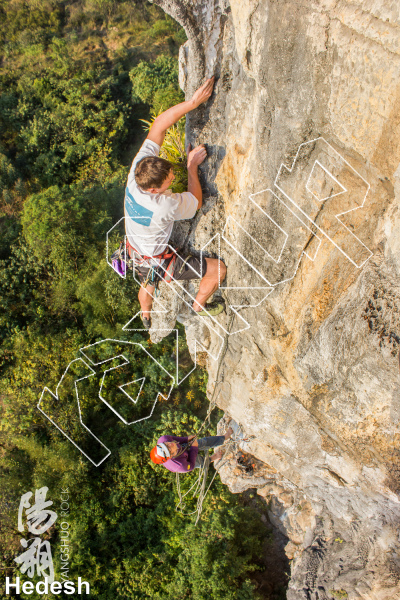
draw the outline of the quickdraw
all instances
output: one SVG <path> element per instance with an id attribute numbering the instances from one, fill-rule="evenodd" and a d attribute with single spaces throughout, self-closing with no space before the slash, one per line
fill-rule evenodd
<path id="1" fill-rule="evenodd" d="M 154 292 L 154 296 L 158 298 L 159 292 L 159 284 L 162 278 L 162 273 L 160 273 L 160 267 L 151 267 L 148 273 L 145 281 L 141 284 L 145 289 L 149 283 L 150 284 L 155 288 Z"/>

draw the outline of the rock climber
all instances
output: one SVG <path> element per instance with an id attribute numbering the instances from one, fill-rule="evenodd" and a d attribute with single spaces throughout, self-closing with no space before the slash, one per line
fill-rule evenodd
<path id="1" fill-rule="evenodd" d="M 125 222 L 128 253 L 133 262 L 141 284 L 138 296 L 141 307 L 141 318 L 146 329 L 151 328 L 151 310 L 157 278 L 181 280 L 201 279 L 198 292 L 191 308 L 198 314 L 216 316 L 225 309 L 223 299 L 206 304 L 207 299 L 216 291 L 226 275 L 226 268 L 223 262 L 214 258 L 199 258 L 183 252 L 178 255 L 168 247 L 174 221 L 194 218 L 196 212 L 202 205 L 202 191 L 198 175 L 198 167 L 205 159 L 207 155 L 204 143 L 192 149 L 189 144 L 187 160 L 188 178 L 188 191 L 181 193 L 173 193 L 169 188 L 175 178 L 172 164 L 159 156 L 160 148 L 164 140 L 167 129 L 189 112 L 208 100 L 212 94 L 214 85 L 214 76 L 205 82 L 193 95 L 191 99 L 169 108 L 155 119 L 147 137 L 134 159 L 129 173 L 125 197 Z"/>
<path id="2" fill-rule="evenodd" d="M 172 472 L 189 472 L 196 468 L 202 468 L 204 461 L 204 457 L 198 455 L 199 451 L 208 450 L 220 446 L 233 435 L 233 430 L 230 426 L 224 435 L 218 436 L 211 436 L 194 440 L 195 435 L 185 436 L 181 437 L 177 436 L 167 435 L 162 436 L 158 439 L 157 444 L 150 452 L 150 458 L 156 464 L 161 464 L 167 469 Z M 213 462 L 222 458 L 223 450 L 221 449 L 210 457 L 210 461 Z"/>

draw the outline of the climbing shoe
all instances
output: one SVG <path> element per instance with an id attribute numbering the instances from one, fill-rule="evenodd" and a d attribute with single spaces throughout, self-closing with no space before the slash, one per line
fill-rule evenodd
<path id="1" fill-rule="evenodd" d="M 151 328 L 151 319 L 148 319 L 142 316 L 141 315 L 141 320 L 145 329 L 148 330 Z"/>
<path id="2" fill-rule="evenodd" d="M 216 316 L 218 315 L 225 310 L 225 303 L 222 298 L 217 301 L 214 301 L 205 305 L 205 309 L 196 313 L 199 315 L 202 316 Z"/>

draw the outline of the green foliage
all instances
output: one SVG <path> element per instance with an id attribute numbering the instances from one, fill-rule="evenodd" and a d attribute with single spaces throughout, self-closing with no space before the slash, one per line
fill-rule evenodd
<path id="1" fill-rule="evenodd" d="M 178 86 L 178 67 L 175 59 L 160 54 L 153 63 L 143 61 L 131 70 L 129 74 L 132 82 L 132 97 L 134 101 L 141 101 L 151 105 L 154 112 L 167 109 L 168 107 L 183 101 L 184 97 Z"/>
<path id="2" fill-rule="evenodd" d="M 342 589 L 337 590 L 333 589 L 330 589 L 329 591 L 332 596 L 336 599 L 341 600 L 348 598 L 348 595 L 346 591 Z"/>
<path id="3" fill-rule="evenodd" d="M 11 256 L 4 260 L 0 261 L 0 335 L 4 342 L 17 331 L 23 328 L 29 323 L 35 323 L 41 320 L 44 312 L 41 308 L 41 297 L 46 287 L 46 267 L 39 265 L 36 258 L 17 242 L 11 250 Z"/>
<path id="4" fill-rule="evenodd" d="M 7 52 L 12 49 L 12 45 L 17 44 L 22 46 L 30 45 L 33 36 L 36 40 L 45 39 L 57 34 L 60 28 L 62 16 L 62 7 L 61 3 L 54 0 L 34 1 L 22 0 L 14 2 L 7 0 L 2 0 L 0 4 L 0 42 Z M 28 32 L 34 35 L 28 36 Z"/>
<path id="5" fill-rule="evenodd" d="M 83 189 L 79 186 L 66 186 L 62 188 L 54 186 L 31 196 L 24 205 L 21 221 L 26 242 L 30 250 L 41 264 L 45 264 L 49 260 L 59 275 L 68 278 L 80 270 L 80 260 L 84 257 L 86 248 L 103 242 L 105 234 L 112 225 L 112 203 L 113 197 L 105 192 L 103 188 L 92 188 Z M 117 191 L 122 195 L 122 190 L 118 186 Z"/>
<path id="6" fill-rule="evenodd" d="M 26 191 L 24 182 L 18 176 L 17 170 L 10 159 L 5 154 L 0 154 L 0 216 L 12 215 L 19 210 L 21 206 L 21 202 L 26 195 Z"/>
<path id="7" fill-rule="evenodd" d="M 185 117 L 179 120 L 176 124 L 170 127 L 166 133 L 165 138 L 160 150 L 160 156 L 170 162 L 173 166 L 175 177 L 171 188 L 174 192 L 179 193 L 187 190 L 188 177 L 187 168 L 187 158 L 185 150 Z M 142 119 L 145 131 L 149 131 L 158 114 L 152 113 L 150 121 Z"/>
<path id="8" fill-rule="evenodd" d="M 176 86 L 178 85 L 170 83 L 166 88 L 156 90 L 152 98 L 151 107 L 155 114 L 165 111 L 169 107 L 180 103 L 184 101 L 184 96 L 182 91 Z"/>
<path id="9" fill-rule="evenodd" d="M 0 154 L 0 193 L 3 194 L 7 189 L 11 187 L 15 184 L 17 179 L 17 175 L 16 170 L 12 163 L 4 154 Z"/>
<path id="10" fill-rule="evenodd" d="M 21 221 L 23 228 L 25 251 L 36 271 L 41 270 L 46 276 L 43 283 L 42 312 L 64 314 L 76 319 L 83 318 L 90 335 L 111 332 L 107 325 L 111 325 L 114 330 L 118 322 L 128 321 L 133 307 L 132 300 L 134 296 L 132 280 L 122 282 L 108 266 L 105 260 L 105 241 L 107 232 L 119 216 L 119 204 L 123 195 L 123 188 L 117 178 L 103 187 L 94 186 L 86 188 L 79 184 L 64 187 L 54 186 L 30 197 L 24 205 Z M 15 260 L 10 260 L 8 269 L 0 279 L 6 283 L 15 276 Z M 32 279 L 28 272 L 24 277 Z M 24 264 L 19 267 L 24 272 Z"/>
<path id="11" fill-rule="evenodd" d="M 138 312 L 137 287 L 132 278 L 122 279 L 106 264 L 106 232 L 123 216 L 124 187 L 131 160 L 144 138 L 140 121 L 184 99 L 178 86 L 176 58 L 179 44 L 186 40 L 182 29 L 156 7 L 138 0 L 0 0 L 0 43 L 2 50 L 0 77 L 0 503 L 2 514 L 0 529 L 1 579 L 13 573 L 14 559 L 22 550 L 20 533 L 15 528 L 21 494 L 45 486 L 58 514 L 61 488 L 69 488 L 71 496 L 70 522 L 71 540 L 70 580 L 79 576 L 91 582 L 91 594 L 101 600 L 117 597 L 141 600 L 184 598 L 198 600 L 205 598 L 247 600 L 258 598 L 249 579 L 258 565 L 264 533 L 263 523 L 216 479 L 204 505 L 204 515 L 198 527 L 174 511 L 177 498 L 170 472 L 149 462 L 149 450 L 164 432 L 183 434 L 198 430 L 207 410 L 205 371 L 197 370 L 168 396 L 172 381 L 165 373 L 173 368 L 176 349 L 173 335 L 154 346 L 146 336 L 121 329 Z M 93 466 L 36 407 L 45 385 L 54 393 L 69 364 L 79 356 L 78 349 L 105 338 L 120 340 L 118 348 L 109 340 L 102 350 L 127 354 L 129 365 L 106 372 L 111 363 L 99 364 L 94 375 L 78 383 L 81 416 L 113 454 L 98 469 Z M 74 440 L 86 433 L 80 423 L 75 388 L 76 373 L 71 366 L 51 407 L 51 415 Z M 186 187 L 183 120 L 168 132 L 161 154 L 174 164 L 176 192 Z M 158 392 L 163 391 L 152 417 L 127 428 L 98 396 L 103 381 L 102 395 L 125 416 L 134 409 L 148 416 Z M 140 409 L 125 401 L 119 385 L 146 377 L 146 391 L 140 398 Z M 60 520 L 44 535 L 51 543 L 56 572 L 60 573 Z M 179 337 L 180 375 L 186 374 L 193 366 L 181 332 Z M 217 413 L 204 433 L 215 432 Z M 114 237 L 109 252 L 118 244 Z"/>
<path id="12" fill-rule="evenodd" d="M 137 288 L 134 284 L 133 279 L 128 278 L 124 281 L 114 272 L 104 260 L 95 264 L 97 257 L 97 252 L 93 257 L 88 259 L 86 268 L 81 270 L 79 280 L 76 285 L 77 309 L 82 317 L 84 326 L 89 336 L 113 337 L 117 330 L 119 333 L 122 327 L 140 308 L 137 299 Z"/>
<path id="13" fill-rule="evenodd" d="M 61 66 L 56 60 L 54 72 L 33 80 L 27 76 L 21 77 L 18 88 L 19 96 L 17 107 L 13 114 L 14 123 L 20 128 L 19 150 L 23 152 L 27 162 L 25 168 L 33 178 L 43 186 L 51 185 L 56 180 L 59 184 L 72 182 L 90 160 L 107 150 L 108 159 L 104 166 L 111 171 L 119 166 L 114 157 L 120 152 L 128 130 L 128 114 L 130 107 L 117 99 L 113 100 L 113 91 L 117 85 L 117 77 L 105 77 L 101 71 L 87 71 L 83 74 L 76 73 L 73 77 L 64 78 L 68 69 L 69 53 L 67 62 Z"/>

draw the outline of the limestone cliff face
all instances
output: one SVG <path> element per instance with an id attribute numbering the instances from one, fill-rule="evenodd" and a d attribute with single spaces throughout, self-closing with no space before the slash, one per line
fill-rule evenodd
<path id="1" fill-rule="evenodd" d="M 287 555 L 293 559 L 288 599 L 400 599 L 400 548 L 398 531 L 400 512 L 400 384 L 398 359 L 400 336 L 400 6 L 397 0 L 323 0 L 306 3 L 289 0 L 156 0 L 159 4 L 185 27 L 189 40 L 181 50 L 181 84 L 189 95 L 207 75 L 219 76 L 211 102 L 189 117 L 188 132 L 191 143 L 206 143 L 210 155 L 202 177 L 209 197 L 192 227 L 185 223 L 175 235 L 191 247 L 220 253 L 228 267 L 227 288 L 223 293 L 232 308 L 215 322 L 193 318 L 181 299 L 167 289 L 162 300 L 170 304 L 169 327 L 178 319 L 186 325 L 189 345 L 208 368 L 210 396 L 253 438 L 245 449 L 265 464 L 257 477 L 238 477 L 234 459 L 220 473 L 234 492 L 254 485 L 269 502 L 271 517 L 288 537 Z M 154 328 L 165 326 L 165 317 L 153 317 Z"/>

